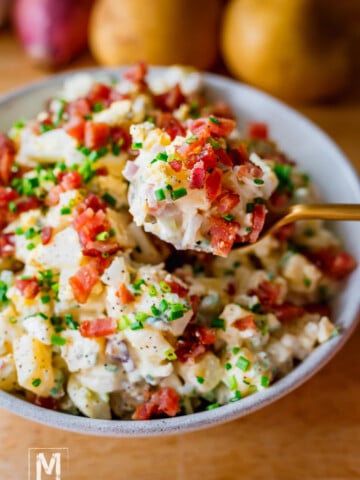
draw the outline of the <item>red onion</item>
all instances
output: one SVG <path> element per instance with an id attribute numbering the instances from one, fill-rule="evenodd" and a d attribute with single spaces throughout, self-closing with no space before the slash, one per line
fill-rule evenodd
<path id="1" fill-rule="evenodd" d="M 35 63 L 52 67 L 66 64 L 86 48 L 87 42 L 87 30 L 90 11 L 94 0 L 16 0 L 13 15 L 15 28 L 19 38 L 25 50 Z"/>

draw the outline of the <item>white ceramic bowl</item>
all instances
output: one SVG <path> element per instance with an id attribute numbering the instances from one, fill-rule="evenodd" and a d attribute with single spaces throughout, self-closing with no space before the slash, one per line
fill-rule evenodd
<path id="1" fill-rule="evenodd" d="M 270 404 L 302 384 L 324 366 L 344 344 L 355 327 L 359 306 L 360 267 L 351 276 L 344 285 L 335 303 L 333 320 L 341 327 L 342 334 L 320 346 L 287 376 L 277 382 L 268 389 L 217 409 L 174 418 L 144 421 L 100 420 L 74 416 L 41 408 L 10 394 L 0 391 L 0 406 L 16 414 L 47 425 L 80 433 L 103 436 L 124 437 L 156 436 L 184 432 L 204 428 L 238 418 Z M 255 89 L 216 75 L 205 74 L 205 82 L 210 94 L 229 103 L 238 117 L 241 126 L 251 121 L 263 121 L 269 124 L 271 137 L 278 141 L 282 149 L 295 159 L 320 188 L 325 200 L 329 202 L 360 203 L 360 189 L 358 177 L 343 154 L 327 135 L 307 119 L 282 103 Z M 63 80 L 74 72 L 58 75 L 13 92 L 0 98 L 0 130 L 7 130 L 14 121 L 23 118 L 30 118 L 38 112 L 45 101 L 59 90 Z M 360 223 L 352 222 L 338 222 L 335 229 L 343 239 L 346 249 L 354 255 L 360 264 Z M 106 74 L 118 75 L 123 69 L 91 69 L 86 70 L 98 76 Z M 162 68 L 155 68 L 151 71 L 159 73 Z"/>

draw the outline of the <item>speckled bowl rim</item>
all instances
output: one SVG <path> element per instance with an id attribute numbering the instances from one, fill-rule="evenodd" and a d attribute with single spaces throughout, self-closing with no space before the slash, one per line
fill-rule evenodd
<path id="1" fill-rule="evenodd" d="M 110 437 L 151 437 L 175 434 L 198 430 L 225 423 L 249 414 L 272 403 L 291 392 L 309 379 L 334 357 L 351 335 L 358 322 L 360 306 L 359 298 L 354 298 L 354 302 L 347 308 L 346 315 L 341 317 L 342 333 L 314 350 L 306 359 L 291 372 L 268 389 L 245 398 L 237 402 L 231 403 L 210 411 L 205 411 L 185 416 L 144 421 L 103 420 L 80 417 L 41 408 L 30 403 L 15 395 L 0 391 L 0 407 L 24 418 L 49 426 L 82 434 Z M 360 202 L 360 188 L 357 174 L 336 144 L 320 129 L 316 125 L 294 110 L 278 100 L 254 88 L 215 74 L 204 74 L 206 83 L 211 89 L 215 87 L 219 89 L 223 86 L 229 89 L 254 96 L 265 103 L 271 104 L 274 109 L 305 127 L 310 128 L 337 157 L 337 161 L 341 168 L 341 176 L 346 179 L 346 186 L 352 190 L 353 202 Z M 69 71 L 49 77 L 13 91 L 0 97 L 0 112 L 13 102 L 19 101 L 33 92 L 38 92 L 47 87 L 58 87 L 65 78 L 75 73 L 86 72 L 97 75 L 105 74 L 116 75 L 126 67 L 119 68 L 89 68 Z M 351 275 L 351 285 L 360 285 L 360 268 Z M 152 67 L 152 71 L 161 73 L 162 67 Z M 360 262 L 360 248 L 356 255 Z"/>

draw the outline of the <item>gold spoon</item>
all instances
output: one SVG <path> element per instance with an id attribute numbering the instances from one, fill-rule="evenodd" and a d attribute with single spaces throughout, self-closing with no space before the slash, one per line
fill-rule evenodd
<path id="1" fill-rule="evenodd" d="M 265 224 L 258 238 L 255 243 L 263 239 L 264 237 L 274 233 L 279 228 L 299 220 L 313 219 L 353 221 L 360 220 L 360 204 L 298 204 L 283 209 L 279 209 L 268 205 L 268 211 Z M 246 248 L 255 244 L 245 243 L 236 243 L 234 248 Z"/>

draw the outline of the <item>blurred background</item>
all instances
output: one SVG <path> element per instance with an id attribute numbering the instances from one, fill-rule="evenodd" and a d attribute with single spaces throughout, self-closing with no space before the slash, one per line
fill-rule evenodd
<path id="1" fill-rule="evenodd" d="M 31 79 L 42 76 L 47 72 L 96 64 L 114 66 L 144 60 L 155 65 L 186 64 L 205 70 L 228 74 L 292 103 L 305 104 L 341 98 L 359 82 L 360 58 L 360 0 L 245 0 L 33 0 L 0 0 L 0 58 L 11 56 L 12 62 L 6 64 L 16 69 L 20 60 L 22 68 L 19 80 L 23 78 L 27 68 L 31 69 Z"/>

